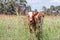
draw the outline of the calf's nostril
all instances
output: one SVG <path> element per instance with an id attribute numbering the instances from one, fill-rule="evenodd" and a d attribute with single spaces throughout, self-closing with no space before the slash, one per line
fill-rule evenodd
<path id="1" fill-rule="evenodd" d="M 32 22 L 32 21 L 33 20 L 29 21 Z"/>

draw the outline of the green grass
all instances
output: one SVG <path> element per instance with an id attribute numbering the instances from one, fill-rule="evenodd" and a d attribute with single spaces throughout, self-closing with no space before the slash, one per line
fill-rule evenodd
<path id="1" fill-rule="evenodd" d="M 44 19 L 43 28 L 42 26 L 43 32 L 43 40 L 60 40 L 60 18 L 58 17 L 45 17 Z"/>
<path id="2" fill-rule="evenodd" d="M 24 16 L 10 16 L 0 15 L 0 40 L 37 40 L 37 39 L 33 33 L 33 37 L 32 35 L 31 37 L 29 32 L 27 18 Z M 42 32 L 43 40 L 60 40 L 60 16 L 58 17 L 59 16 L 55 17 L 51 16 L 53 17 L 47 16 L 45 18 L 44 16 L 44 21 L 42 27 Z"/>

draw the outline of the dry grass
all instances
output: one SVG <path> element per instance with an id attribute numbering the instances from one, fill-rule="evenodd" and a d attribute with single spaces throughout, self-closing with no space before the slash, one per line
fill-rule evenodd
<path id="1" fill-rule="evenodd" d="M 29 32 L 27 18 L 24 16 L 19 16 L 9 15 L 11 16 L 7 15 L 0 15 L 0 40 L 37 40 L 37 39 L 34 35 L 33 33 L 33 35 L 30 39 L 30 33 Z M 44 20 L 42 27 L 42 31 L 43 33 L 42 32 L 43 36 L 43 40 L 60 40 L 60 16 L 55 17 L 53 16 L 46 16 L 45 15 Z"/>

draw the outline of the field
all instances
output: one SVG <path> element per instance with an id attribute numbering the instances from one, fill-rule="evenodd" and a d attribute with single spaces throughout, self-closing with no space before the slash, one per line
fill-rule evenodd
<path id="1" fill-rule="evenodd" d="M 0 15 L 0 40 L 38 40 L 34 35 L 34 33 L 32 37 L 31 37 L 29 32 L 27 18 L 24 16 L 19 16 L 9 15 L 11 16 L 5 15 Z M 60 16 L 55 17 L 53 16 L 46 16 L 45 15 L 44 20 L 42 27 L 42 36 L 43 40 L 60 40 Z"/>

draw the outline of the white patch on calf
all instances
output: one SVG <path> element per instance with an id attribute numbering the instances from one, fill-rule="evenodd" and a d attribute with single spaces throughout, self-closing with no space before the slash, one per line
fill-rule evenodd
<path id="1" fill-rule="evenodd" d="M 28 13 L 31 18 L 32 16 L 32 12 L 30 12 Z"/>
<path id="2" fill-rule="evenodd" d="M 30 18 L 31 21 L 32 19 L 32 14 L 33 16 L 32 12 L 27 13 L 29 14 Z"/>

